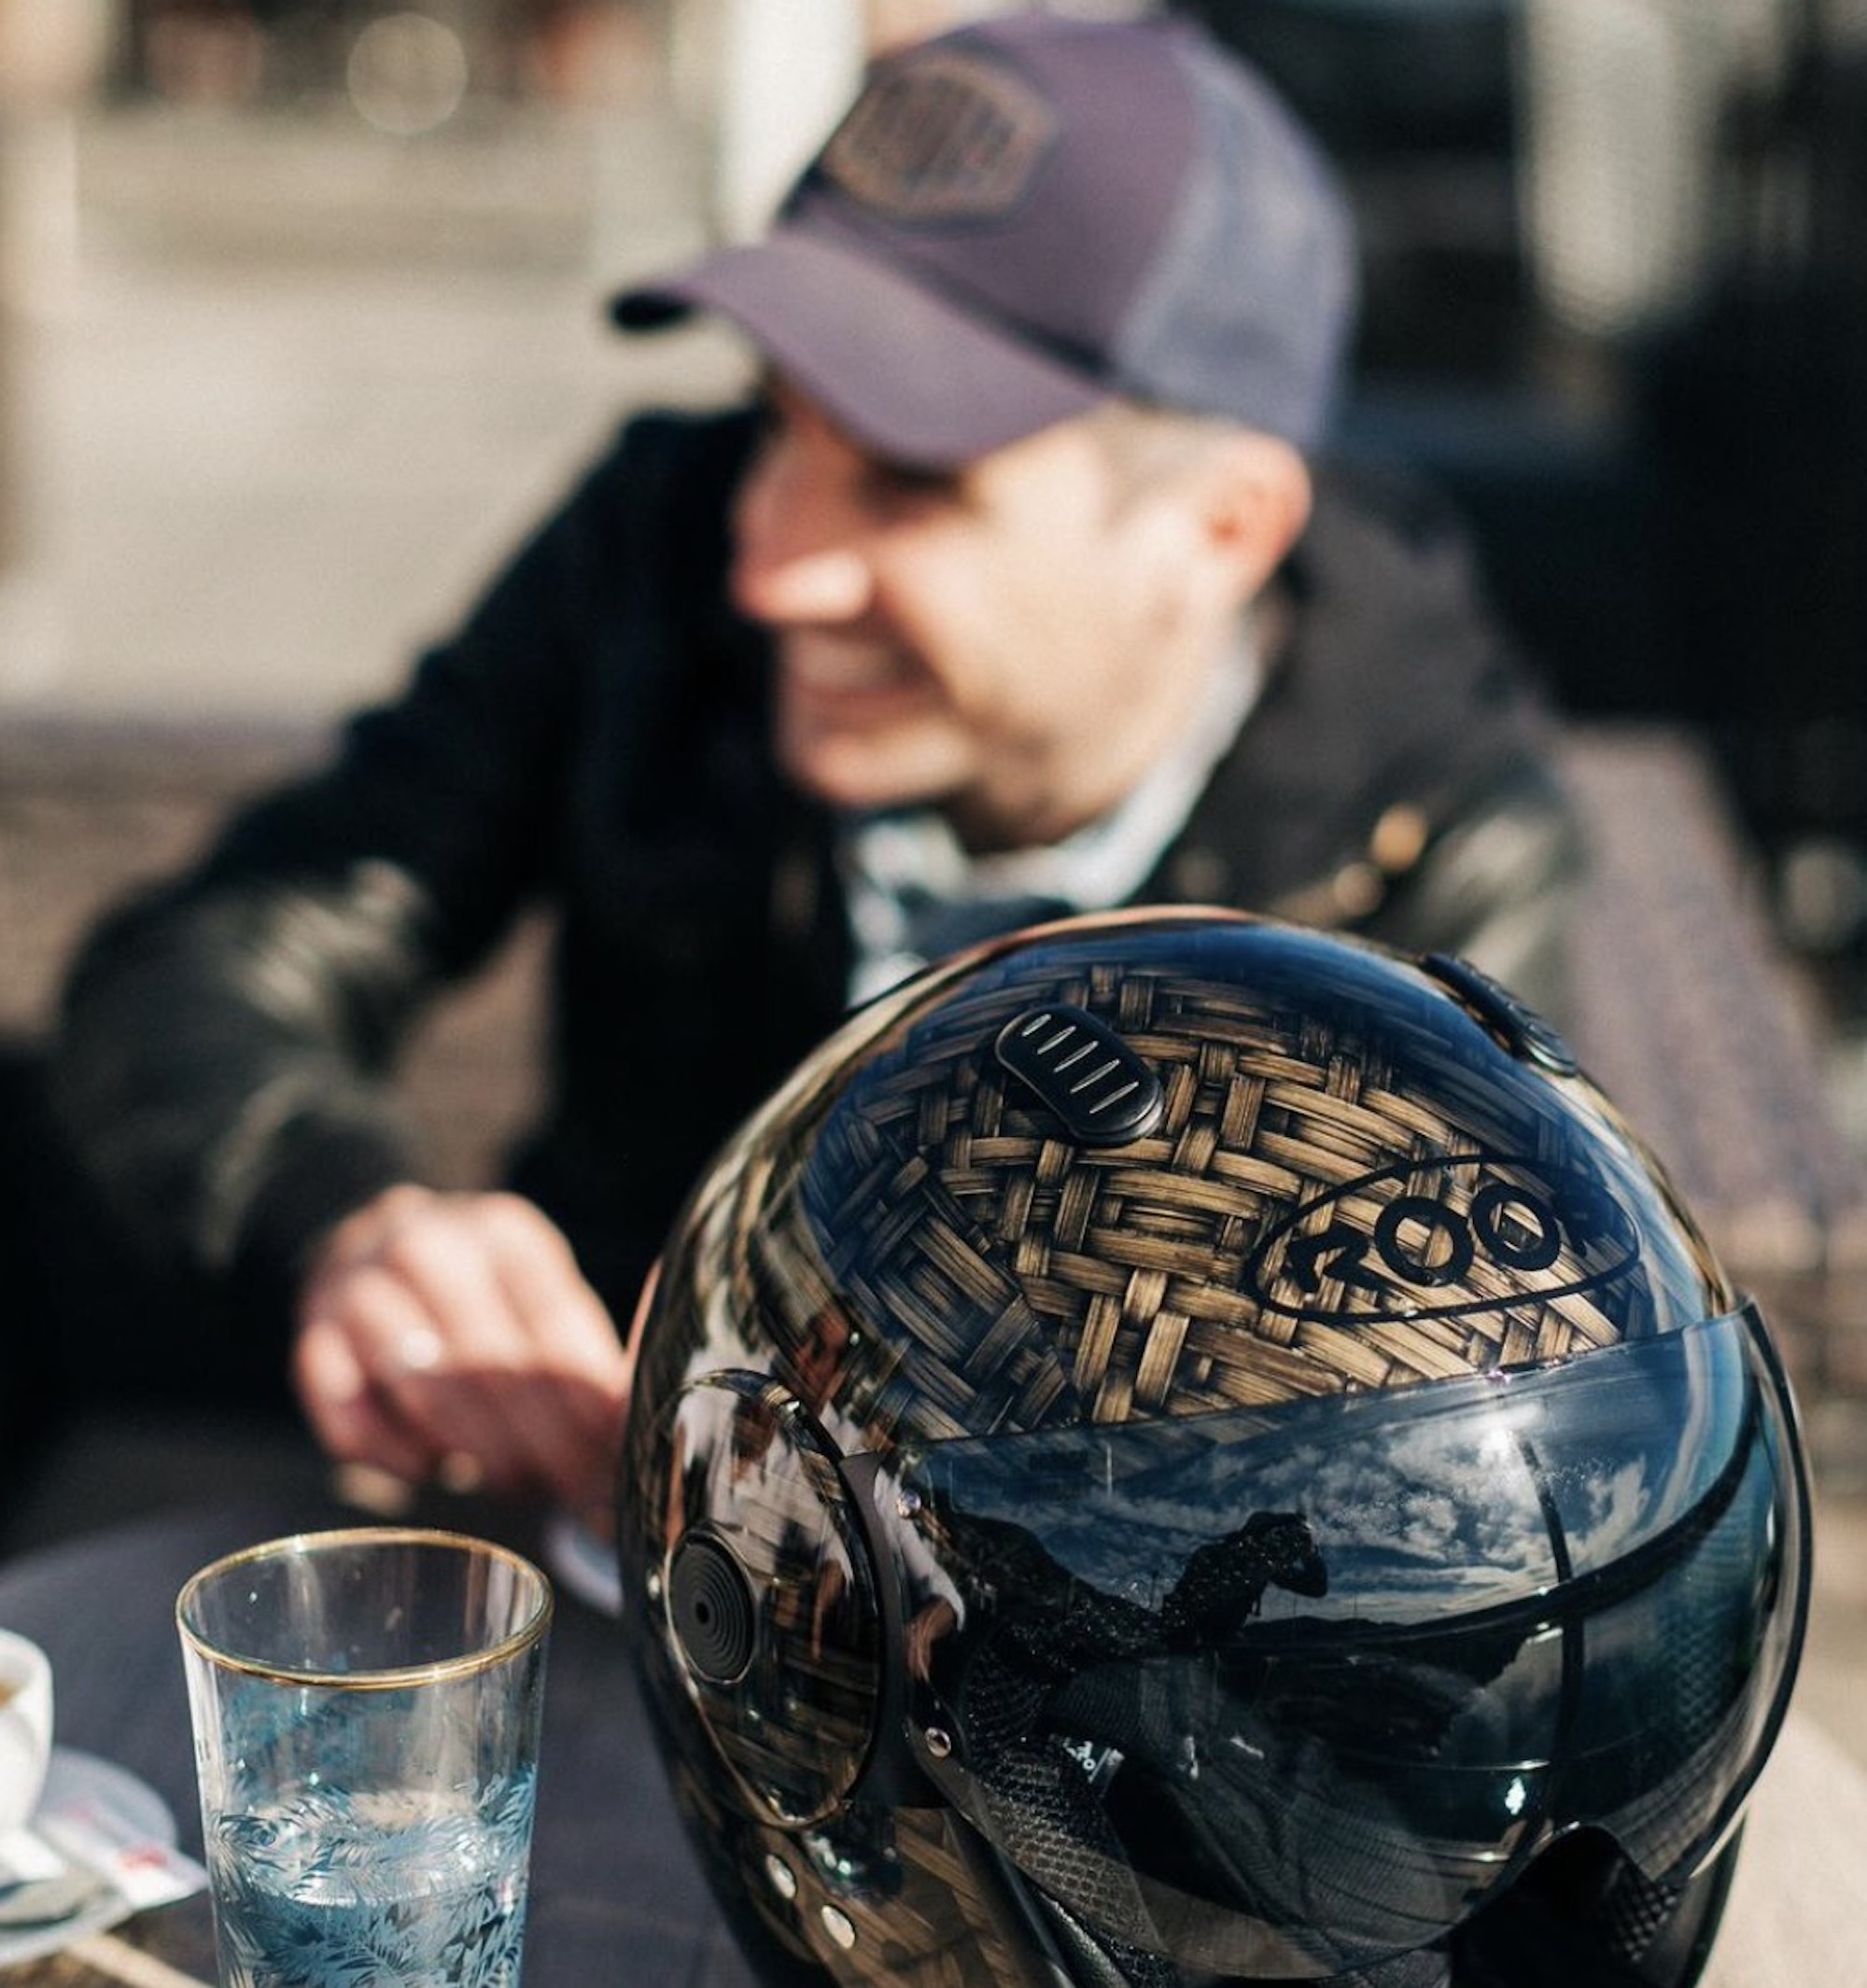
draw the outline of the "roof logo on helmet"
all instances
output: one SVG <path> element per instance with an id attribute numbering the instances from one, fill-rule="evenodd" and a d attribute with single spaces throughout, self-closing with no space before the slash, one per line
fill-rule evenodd
<path id="1" fill-rule="evenodd" d="M 1374 1171 L 1307 1202 L 1266 1235 L 1244 1270 L 1244 1287 L 1270 1311 L 1316 1323 L 1351 1323 L 1453 1317 L 1584 1295 L 1624 1274 L 1639 1258 L 1638 1236 L 1626 1213 L 1593 1177 L 1529 1157 L 1474 1153 L 1411 1161 Z"/>

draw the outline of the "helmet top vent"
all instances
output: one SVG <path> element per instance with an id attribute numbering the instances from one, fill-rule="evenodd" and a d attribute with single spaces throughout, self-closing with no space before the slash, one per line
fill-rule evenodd
<path id="1" fill-rule="evenodd" d="M 1122 1039 L 1099 1019 L 1076 1006 L 1054 1002 L 1027 1010 L 1009 1022 L 996 1037 L 995 1053 L 999 1063 L 1030 1088 L 1080 1145 L 1119 1145 L 1137 1140 L 1155 1127 L 1163 1112 L 1163 1091 L 1157 1074 Z"/>

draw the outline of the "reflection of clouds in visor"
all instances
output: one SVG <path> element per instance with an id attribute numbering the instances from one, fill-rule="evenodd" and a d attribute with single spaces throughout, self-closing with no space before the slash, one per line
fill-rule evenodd
<path id="1" fill-rule="evenodd" d="M 1602 1502 L 1598 1486 L 1587 1486 L 1596 1502 L 1565 1501 L 1572 1559 L 1579 1571 L 1612 1564 L 1631 1545 L 1678 1522 L 1698 1505 L 1727 1464 L 1744 1421 L 1747 1394 L 1752 1383 L 1738 1334 L 1722 1328 L 1676 1336 L 1665 1342 L 1669 1370 L 1663 1379 L 1635 1375 L 1627 1385 L 1596 1390 L 1595 1407 L 1604 1444 L 1611 1442 L 1627 1460 L 1622 1470 L 1642 1470 L 1645 1502 L 1636 1510 L 1625 1497 Z"/>
<path id="2" fill-rule="evenodd" d="M 1256 1457 L 1246 1470 L 1242 1448 L 1211 1450 L 1197 1473 L 1175 1471 L 1156 1486 L 1150 1473 L 1051 1512 L 1030 1508 L 1004 1515 L 1032 1526 L 1051 1552 L 1084 1582 L 1152 1606 L 1172 1584 L 1194 1547 L 1258 1510 L 1298 1513 L 1310 1523 L 1330 1580 L 1327 1599 L 1271 1591 L 1264 1597 L 1263 1617 L 1414 1617 L 1424 1603 L 1464 1610 L 1514 1598 L 1554 1578 L 1549 1531 L 1526 1469 L 1513 1443 L 1500 1464 L 1488 1419 L 1448 1441 L 1445 1430 L 1429 1427 L 1392 1435 L 1372 1431 L 1350 1447 L 1310 1447 Z M 1137 1592 L 1136 1569 L 1145 1567 L 1154 1594 Z"/>
<path id="3" fill-rule="evenodd" d="M 1018 1466 L 1015 1444 L 989 1456 L 954 1445 L 946 1485 L 956 1508 L 1020 1528 L 1080 1581 L 1147 1609 L 1158 1607 L 1196 1549 L 1260 1513 L 1291 1513 L 1305 1521 L 1328 1578 L 1326 1595 L 1288 1591 L 1272 1577 L 1258 1612 L 1259 1621 L 1435 1623 L 1547 1593 L 1570 1575 L 1612 1566 L 1691 1519 L 1755 1435 L 1760 1398 L 1741 1321 L 1721 1321 L 1602 1352 L 1541 1382 L 1474 1383 L 1436 1403 L 1422 1393 L 1334 1404 L 1297 1414 L 1192 1420 L 1172 1431 L 1175 1443 L 1200 1451 L 1177 1454 L 1131 1431 L 1074 1431 L 1068 1440 L 1041 1439 L 1042 1468 Z"/>
<path id="4" fill-rule="evenodd" d="M 1653 1531 L 1650 1517 L 1664 1485 L 1656 1488 L 1649 1482 L 1649 1459 L 1632 1459 L 1615 1470 L 1599 1472 L 1579 1482 L 1579 1501 L 1585 1522 L 1578 1529 L 1572 1512 L 1568 1541 L 1572 1554 L 1579 1565 L 1600 1565 L 1611 1562 L 1630 1545 Z"/>
<path id="5" fill-rule="evenodd" d="M 1032 1526 L 1073 1574 L 1100 1589 L 1154 1606 L 1199 1542 L 1260 1510 L 1289 1511 L 1307 1519 L 1330 1576 L 1327 1600 L 1270 1591 L 1264 1599 L 1264 1618 L 1312 1617 L 1411 1619 L 1423 1609 L 1471 1611 L 1539 1591 L 1560 1578 L 1551 1524 L 1517 1431 L 1529 1429 L 1533 1454 L 1537 1418 L 1513 1407 L 1451 1427 L 1437 1421 L 1338 1443 L 1273 1450 L 1265 1443 L 1214 1449 L 1198 1470 L 1141 1475 L 1051 1512 L 1032 1506 L 1004 1515 Z M 1559 1468 L 1555 1494 L 1576 1566 L 1603 1565 L 1689 1508 L 1704 1490 L 1696 1470 L 1671 1470 L 1679 1434 L 1642 1415 L 1643 1445 L 1617 1444 L 1615 1459 Z"/>
<path id="6" fill-rule="evenodd" d="M 1437 1607 L 1474 1608 L 1512 1598 L 1551 1579 L 1553 1565 L 1547 1524 L 1516 1445 L 1500 1457 L 1489 1419 L 1455 1433 L 1431 1425 L 1401 1432 L 1384 1453 L 1329 1458 L 1304 1473 L 1305 1459 L 1290 1459 L 1272 1477 L 1308 1476 L 1312 1486 L 1309 1514 L 1335 1583 L 1352 1614 L 1415 1613 L 1423 1598 Z"/>

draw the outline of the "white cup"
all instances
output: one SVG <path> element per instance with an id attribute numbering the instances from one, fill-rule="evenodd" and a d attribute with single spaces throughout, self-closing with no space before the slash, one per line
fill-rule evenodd
<path id="1" fill-rule="evenodd" d="M 21 1635 L 0 1629 L 0 1835 L 26 1825 L 36 1811 L 47 1772 L 52 1744 L 53 1703 L 51 1668 L 48 1657 L 37 1645 Z"/>

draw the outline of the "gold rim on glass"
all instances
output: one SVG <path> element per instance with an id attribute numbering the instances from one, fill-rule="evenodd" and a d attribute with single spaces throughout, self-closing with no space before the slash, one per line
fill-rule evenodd
<path id="1" fill-rule="evenodd" d="M 363 1526 L 294 1534 L 257 1544 L 220 1558 L 190 1575 L 178 1594 L 175 1609 L 177 1630 L 190 1647 L 216 1668 L 257 1678 L 296 1686 L 365 1691 L 392 1689 L 469 1676 L 504 1664 L 543 1637 L 553 1617 L 554 1598 L 550 1582 L 533 1561 L 503 1546 L 467 1534 L 431 1528 Z M 500 1561 L 537 1589 L 538 1604 L 518 1628 L 487 1648 L 432 1662 L 388 1669 L 340 1672 L 265 1663 L 219 1649 L 190 1624 L 190 1603 L 207 1585 L 245 1566 L 361 1545 L 379 1546 L 431 1546 L 462 1549 L 485 1560 Z"/>

